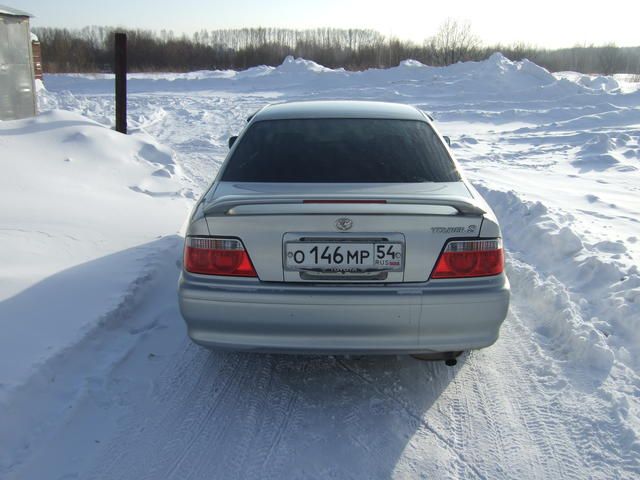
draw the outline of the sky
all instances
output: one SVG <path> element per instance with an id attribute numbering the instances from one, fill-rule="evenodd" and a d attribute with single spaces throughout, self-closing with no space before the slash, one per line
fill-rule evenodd
<path id="1" fill-rule="evenodd" d="M 203 29 L 267 26 L 302 29 L 320 27 L 355 28 L 372 28 L 386 35 L 420 43 L 426 38 L 434 34 L 445 19 L 452 18 L 469 22 L 474 33 L 486 44 L 522 42 L 533 45 L 552 48 L 573 46 L 577 44 L 596 44 L 615 43 L 620 46 L 640 46 L 640 0 L 607 2 L 563 0 L 508 1 L 498 0 L 448 0 L 436 2 L 425 0 L 264 0 L 182 0 L 178 2 L 166 0 L 0 0 L 15 8 L 27 11 L 35 16 L 31 25 L 77 28 L 89 25 L 102 25 L 159 30 L 164 29 L 187 34 Z"/>

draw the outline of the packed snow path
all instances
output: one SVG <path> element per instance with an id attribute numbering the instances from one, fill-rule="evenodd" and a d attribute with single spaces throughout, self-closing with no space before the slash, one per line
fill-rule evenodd
<path id="1" fill-rule="evenodd" d="M 289 62 L 275 70 L 257 69 L 236 80 L 231 73 L 175 78 L 141 78 L 131 82 L 130 112 L 137 125 L 174 150 L 185 175 L 183 188 L 196 197 L 212 179 L 226 152 L 227 137 L 238 132 L 248 115 L 267 102 L 311 98 L 356 98 L 408 102 L 434 113 L 442 132 L 452 136 L 455 151 L 466 171 L 494 207 L 504 229 L 514 301 L 498 342 L 491 348 L 464 355 L 454 368 L 404 357 L 311 357 L 209 352 L 189 343 L 175 301 L 181 238 L 165 236 L 123 309 L 115 311 L 88 337 L 47 364 L 13 395 L 2 415 L 4 454 L 0 453 L 0 476 L 10 478 L 99 479 L 320 478 L 635 478 L 640 475 L 638 347 L 640 284 L 637 267 L 639 227 L 640 95 L 620 93 L 605 79 L 556 80 L 533 64 L 513 64 L 495 56 L 486 62 L 429 70 L 409 62 L 395 70 L 350 75 L 305 62 Z M 107 123 L 113 107 L 107 86 L 98 79 L 51 77 L 50 90 L 69 88 L 46 95 L 50 107 L 71 109 Z"/>
<path id="2" fill-rule="evenodd" d="M 112 331 L 109 325 L 90 343 L 47 372 L 53 378 L 40 382 L 18 406 L 14 422 L 31 427 L 32 407 L 42 395 L 67 397 L 82 368 L 84 380 L 77 397 L 68 398 L 69 404 L 45 438 L 31 438 L 29 448 L 34 455 L 8 478 L 193 479 L 220 478 L 507 478 L 618 478 L 637 467 L 637 459 L 621 454 L 625 446 L 616 419 L 610 417 L 608 399 L 570 388 L 555 375 L 553 360 L 533 342 L 534 334 L 519 317 L 521 310 L 517 304 L 505 325 L 502 338 L 493 348 L 464 356 L 455 368 L 398 357 L 333 358 L 208 352 L 188 342 L 173 297 L 177 272 L 159 271 L 145 287 L 136 310 L 125 325 Z M 112 344 L 120 344 L 115 359 Z"/>

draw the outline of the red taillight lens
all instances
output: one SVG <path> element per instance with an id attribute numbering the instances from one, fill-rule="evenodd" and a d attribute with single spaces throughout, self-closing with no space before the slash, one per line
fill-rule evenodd
<path id="1" fill-rule="evenodd" d="M 504 268 L 504 257 L 501 239 L 463 240 L 449 242 L 440 257 L 430 278 L 458 278 L 488 276 L 500 274 Z"/>
<path id="2" fill-rule="evenodd" d="M 199 237 L 187 237 L 185 242 L 184 261 L 185 268 L 188 272 L 201 274 L 252 277 L 257 277 L 256 272 L 246 251 L 241 241 L 236 239 Z"/>

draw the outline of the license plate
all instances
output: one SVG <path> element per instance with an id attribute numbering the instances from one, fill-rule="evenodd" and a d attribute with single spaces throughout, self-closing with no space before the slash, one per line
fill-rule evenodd
<path id="1" fill-rule="evenodd" d="M 367 243 L 363 242 L 333 242 L 327 243 L 305 242 L 287 242 L 285 246 L 285 265 L 288 270 L 308 270 L 333 272 L 360 272 L 376 270 L 391 271 L 402 271 L 403 263 L 403 247 L 402 243 L 384 242 Z"/>

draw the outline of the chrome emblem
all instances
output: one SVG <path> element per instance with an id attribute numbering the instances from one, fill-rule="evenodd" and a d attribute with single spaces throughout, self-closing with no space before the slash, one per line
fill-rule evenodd
<path id="1" fill-rule="evenodd" d="M 353 225 L 353 221 L 349 218 L 345 217 L 341 217 L 336 220 L 335 225 L 338 230 L 345 231 L 351 229 Z"/>

